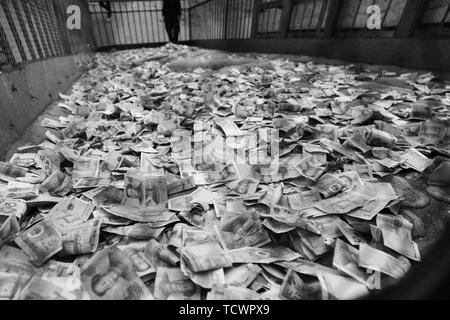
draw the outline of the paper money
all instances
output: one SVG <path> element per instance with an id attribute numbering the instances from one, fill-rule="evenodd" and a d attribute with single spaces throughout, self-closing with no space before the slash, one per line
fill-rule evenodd
<path id="1" fill-rule="evenodd" d="M 16 244 L 28 255 L 33 263 L 37 266 L 41 265 L 51 257 L 63 248 L 61 235 L 51 221 L 44 219 L 25 230 L 15 239 Z"/>
<path id="2" fill-rule="evenodd" d="M 61 252 L 62 254 L 71 255 L 77 255 L 85 253 L 91 253 L 96 251 L 98 247 L 100 232 L 101 220 L 97 219 L 92 219 L 80 224 L 74 226 L 66 227 L 61 231 L 62 237 L 62 244 L 63 248 Z"/>
<path id="3" fill-rule="evenodd" d="M 59 171 L 55 171 L 50 174 L 50 176 L 40 185 L 39 190 L 44 193 L 48 193 L 52 195 L 59 196 L 64 196 L 69 193 L 72 187 L 72 180 L 71 176 L 65 174 Z"/>
<path id="4" fill-rule="evenodd" d="M 47 218 L 52 221 L 55 226 L 59 229 L 64 229 L 70 226 L 79 224 L 87 221 L 95 207 L 91 204 L 78 198 L 71 196 L 64 199 L 53 207 L 48 214 Z"/>
<path id="5" fill-rule="evenodd" d="M 318 275 L 319 280 L 323 290 L 325 294 L 324 300 L 349 300 L 358 299 L 366 296 L 369 292 L 366 286 L 350 278 L 348 278 L 338 275 L 330 273 L 323 273 Z"/>
<path id="6" fill-rule="evenodd" d="M 252 281 L 256 278 L 261 271 L 261 269 L 258 265 L 249 263 L 247 264 L 243 264 L 236 267 L 228 268 L 225 274 L 225 280 L 228 285 L 240 286 L 243 287 L 248 287 Z"/>
<path id="7" fill-rule="evenodd" d="M 233 262 L 224 250 L 220 246 L 218 242 L 214 241 L 210 241 L 202 243 L 181 248 L 181 254 L 182 258 L 193 272 L 201 272 L 226 267 L 230 267 Z"/>
<path id="8" fill-rule="evenodd" d="M 413 242 L 411 233 L 413 226 L 411 223 L 401 216 L 393 216 L 378 214 L 377 217 L 377 227 L 381 229 L 383 237 L 383 242 L 385 246 L 413 260 L 417 261 L 421 260 L 419 249 L 417 243 Z"/>
<path id="9" fill-rule="evenodd" d="M 13 238 L 14 238 L 16 234 L 20 231 L 20 226 L 17 220 L 15 213 L 14 212 L 9 215 L 9 216 L 1 214 L 0 215 L 0 247 L 2 246 Z"/>
<path id="10" fill-rule="evenodd" d="M 248 247 L 243 248 L 235 249 L 227 252 L 231 259 L 233 263 L 262 263 L 267 264 L 279 261 L 291 261 L 296 259 L 300 257 L 300 255 L 285 247 L 268 247 L 260 248 Z"/>
<path id="11" fill-rule="evenodd" d="M 52 172 L 56 171 L 60 171 L 61 160 L 61 155 L 56 151 L 48 149 L 44 150 L 42 150 L 38 151 L 38 163 L 41 168 L 42 168 L 44 175 L 46 178 L 50 176 Z"/>
<path id="12" fill-rule="evenodd" d="M 399 279 L 406 274 L 410 267 L 410 263 L 406 261 L 397 259 L 390 255 L 386 253 L 379 250 L 373 248 L 368 245 L 364 244 L 360 244 L 359 251 L 359 266 L 363 267 L 386 274 L 396 279 Z"/>
<path id="13" fill-rule="evenodd" d="M 194 284 L 189 278 L 189 277 L 183 274 L 180 269 L 174 268 L 167 268 L 161 267 L 158 268 L 155 282 L 155 288 L 154 297 L 159 300 L 200 300 L 200 291 L 199 287 Z"/>
<path id="14" fill-rule="evenodd" d="M 12 199 L 8 198 L 4 197 L 6 198 L 0 198 L 0 216 L 8 216 L 12 214 L 16 216 L 17 219 L 21 219 L 22 217 L 25 213 L 27 209 L 26 202 L 20 199 Z"/>
<path id="15" fill-rule="evenodd" d="M 136 272 L 139 277 L 143 277 L 150 274 L 156 273 L 156 270 L 151 263 L 147 257 L 145 252 L 147 243 L 144 241 L 140 241 L 122 245 L 118 245 L 117 248 L 124 252 L 132 262 Z"/>
<path id="16" fill-rule="evenodd" d="M 291 269 L 289 269 L 283 281 L 279 294 L 282 299 L 289 300 L 314 300 L 321 299 L 322 295 L 320 283 L 317 281 L 310 284 L 306 284 L 296 272 Z"/>
<path id="17" fill-rule="evenodd" d="M 20 286 L 20 276 L 16 274 L 0 272 L 0 300 L 12 300 L 17 296 L 15 295 L 19 292 Z"/>
<path id="18" fill-rule="evenodd" d="M 223 300 L 221 301 L 228 300 L 260 300 L 261 298 L 259 294 L 252 290 L 246 288 L 234 286 L 229 285 L 224 287 L 215 287 L 208 293 L 207 298 L 209 300 Z"/>
<path id="19" fill-rule="evenodd" d="M 168 194 L 169 196 L 185 191 L 195 188 L 195 184 L 193 178 L 191 177 L 187 177 L 189 178 L 184 178 L 174 182 L 168 185 L 167 188 Z"/>
<path id="20" fill-rule="evenodd" d="M 92 300 L 145 300 L 152 299 L 150 292 L 136 273 L 134 267 L 133 263 L 124 252 L 115 247 L 109 247 L 97 253 L 82 266 L 81 273 L 81 280 L 89 295 Z"/>
<path id="21" fill-rule="evenodd" d="M 9 163 L 10 163 L 16 166 L 25 167 L 27 168 L 32 166 L 36 164 L 37 157 L 37 153 L 14 153 L 9 161 Z"/>

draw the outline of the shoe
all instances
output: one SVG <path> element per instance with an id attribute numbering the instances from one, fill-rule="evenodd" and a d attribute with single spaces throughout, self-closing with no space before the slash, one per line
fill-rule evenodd
<path id="1" fill-rule="evenodd" d="M 410 208 L 422 208 L 426 207 L 429 203 L 429 198 L 424 194 L 410 185 L 407 180 L 401 177 L 395 176 L 390 176 L 387 180 L 392 186 L 397 194 L 404 199 L 400 203 L 402 206 Z"/>
<path id="2" fill-rule="evenodd" d="M 429 176 L 427 182 L 427 184 L 434 186 L 450 186 L 450 161 L 443 161 Z"/>
<path id="3" fill-rule="evenodd" d="M 424 237 L 426 234 L 426 230 L 425 225 L 421 218 L 415 214 L 412 210 L 408 209 L 403 209 L 401 212 L 401 216 L 402 216 L 411 223 L 413 224 L 412 234 L 412 238 L 415 239 L 415 238 Z"/>
<path id="4" fill-rule="evenodd" d="M 426 191 L 432 196 L 436 199 L 446 203 L 450 204 L 450 187 L 443 187 L 431 186 L 426 188 Z"/>

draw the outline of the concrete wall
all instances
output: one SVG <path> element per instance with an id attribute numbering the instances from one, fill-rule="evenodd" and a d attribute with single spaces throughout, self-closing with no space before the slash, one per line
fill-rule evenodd
<path id="1" fill-rule="evenodd" d="M 84 51 L 74 55 L 52 58 L 34 62 L 21 66 L 20 69 L 4 74 L 0 74 L 0 160 L 4 160 L 8 148 L 22 135 L 25 130 L 50 103 L 58 98 L 59 93 L 68 89 L 72 84 L 82 73 L 85 69 L 85 63 L 89 61 L 92 57 L 91 51 Z"/>
<path id="2" fill-rule="evenodd" d="M 234 52 L 255 52 L 266 53 L 295 54 L 357 62 L 386 65 L 391 65 L 408 68 L 446 72 L 450 72 L 450 59 L 447 58 L 450 51 L 450 39 L 398 39 L 368 38 L 339 38 L 321 39 L 299 38 L 259 38 L 245 40 L 196 40 L 189 42 L 193 45 L 206 48 L 224 50 Z"/>

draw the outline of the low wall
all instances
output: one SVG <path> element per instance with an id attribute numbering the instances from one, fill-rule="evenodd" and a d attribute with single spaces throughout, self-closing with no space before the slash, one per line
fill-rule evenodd
<path id="1" fill-rule="evenodd" d="M 68 89 L 78 77 L 82 74 L 85 69 L 85 63 L 92 59 L 92 51 L 83 51 L 74 55 L 58 57 L 32 62 L 25 65 L 21 65 L 19 69 L 0 75 L 0 160 L 4 160 L 8 148 L 23 134 L 25 130 L 50 103 L 58 98 L 59 93 Z"/>
<path id="2" fill-rule="evenodd" d="M 450 72 L 450 59 L 446 56 L 450 49 L 450 40 L 446 39 L 409 39 L 351 38 L 331 38 L 327 39 L 305 38 L 257 38 L 255 39 L 205 40 L 194 40 L 189 43 L 200 47 L 237 52 L 256 52 L 265 53 L 296 54 L 333 59 L 374 64 L 399 66 L 399 67 L 446 72 Z"/>

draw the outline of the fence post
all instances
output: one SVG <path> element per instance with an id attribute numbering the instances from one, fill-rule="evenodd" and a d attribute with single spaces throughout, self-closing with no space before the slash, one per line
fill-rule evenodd
<path id="1" fill-rule="evenodd" d="M 251 33 L 250 38 L 254 38 L 256 36 L 257 32 L 259 15 L 261 6 L 261 0 L 254 0 L 254 4 L 253 9 L 252 18 Z"/>
<path id="2" fill-rule="evenodd" d="M 282 0 L 282 11 L 280 19 L 279 32 L 279 37 L 283 38 L 287 37 L 287 36 L 289 32 L 292 13 L 293 3 L 294 0 Z"/>
<path id="3" fill-rule="evenodd" d="M 395 33 L 395 38 L 405 38 L 413 36 L 416 28 L 420 22 L 422 15 L 424 9 L 427 2 L 426 0 L 408 0 L 405 6 L 400 20 Z"/>
<path id="4" fill-rule="evenodd" d="M 322 35 L 323 38 L 327 38 L 332 37 L 337 27 L 337 23 L 339 19 L 340 14 L 343 4 L 343 0 L 331 0 L 330 4 L 329 5 L 328 15 L 325 16 L 325 23 Z"/>
<path id="5" fill-rule="evenodd" d="M 225 9 L 224 26 L 224 34 L 223 38 L 226 39 L 228 38 L 228 28 L 229 10 L 229 0 L 226 0 L 225 5 Z"/>

